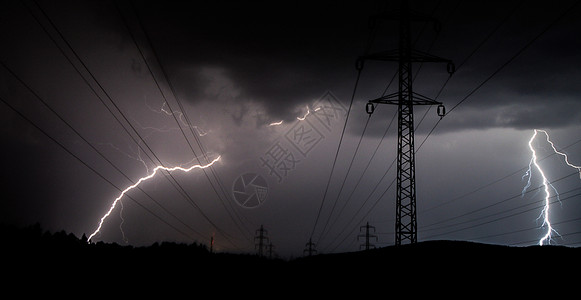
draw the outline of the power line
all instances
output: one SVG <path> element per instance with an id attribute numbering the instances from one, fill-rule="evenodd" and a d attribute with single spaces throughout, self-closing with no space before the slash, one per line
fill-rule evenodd
<path id="1" fill-rule="evenodd" d="M 172 83 L 169 79 L 167 72 L 162 64 L 149 35 L 146 31 L 141 19 L 132 4 L 132 6 L 142 32 L 143 32 L 153 54 L 157 61 L 163 76 L 169 87 L 174 99 L 175 99 L 179 106 L 182 114 L 186 120 L 187 124 L 199 147 L 203 156 L 208 163 L 210 161 L 204 148 L 196 133 L 193 132 L 193 127 L 184 109 Z M 117 11 L 125 26 L 134 44 L 146 66 L 154 82 L 161 94 L 172 115 L 182 134 L 198 163 L 202 164 L 192 145 L 186 135 L 176 115 L 172 109 L 166 96 L 161 87 L 159 82 L 156 78 L 150 65 L 130 28 L 126 18 L 124 16 L 119 6 L 115 4 Z M 224 201 L 221 197 L 205 169 L 202 169 L 203 172 L 220 202 L 234 223 L 243 234 L 245 232 L 236 221 L 229 210 L 227 208 Z M 227 195 L 221 182 L 215 172 L 213 167 L 209 168 L 222 191 L 223 195 Z M 229 201 L 230 207 L 234 212 L 242 226 L 244 226 L 244 224 L 237 213 L 232 207 L 231 201 Z M 245 227 L 246 233 L 250 235 L 249 229 Z"/>
<path id="2" fill-rule="evenodd" d="M 515 230 L 512 231 L 495 234 L 476 237 L 471 239 L 475 240 L 481 240 L 495 237 L 508 235 L 518 233 L 529 231 L 537 229 L 538 231 L 539 227 L 537 226 L 533 227 L 531 227 L 523 229 Z M 581 217 L 577 218 L 575 218 L 557 222 L 552 222 L 552 225 L 560 225 L 573 222 L 580 221 Z M 568 234 L 563 234 L 559 236 L 568 235 L 572 233 L 566 233 Z M 538 240 L 534 240 L 537 241 L 538 243 Z"/>
<path id="3" fill-rule="evenodd" d="M 141 148 L 144 154 L 153 162 L 153 160 L 141 146 L 141 141 L 161 165 L 161 160 L 158 158 L 142 136 L 138 132 L 125 115 L 110 95 L 98 80 L 78 54 L 53 21 L 43 8 L 35 0 L 34 2 L 37 7 L 58 35 L 85 70 L 117 111 L 122 117 L 127 124 L 138 137 L 140 141 L 137 141 L 120 120 L 116 116 L 115 118 L 133 140 L 137 146 Z M 84 80 L 86 84 L 90 87 L 93 92 L 110 113 L 115 116 L 115 115 L 109 107 L 92 87 L 90 83 L 86 80 L 78 68 L 75 67 L 73 63 L 48 32 L 44 26 L 34 15 L 28 6 L 29 11 L 35 18 L 39 24 L 57 47 Z"/>
<path id="4" fill-rule="evenodd" d="M 521 0 L 497 25 L 472 51 L 456 68 L 456 72 L 471 58 L 472 58 L 477 51 L 497 32 L 516 11 L 518 7 L 522 4 Z M 416 152 L 420 150 L 426 141 L 436 128 L 442 120 L 441 117 L 430 130 L 426 136 L 422 141 L 416 150 Z M 436 95 L 434 99 L 437 100 L 446 86 L 452 77 L 450 75 L 440 89 Z M 418 124 L 418 128 L 420 126 L 431 107 L 429 107 L 426 111 L 424 115 Z M 453 109 L 459 105 L 459 102 L 451 109 L 446 113 L 446 115 L 450 113 Z M 463 102 L 466 98 L 460 101 Z"/>
<path id="5" fill-rule="evenodd" d="M 41 103 L 53 114 L 94 151 L 118 172 L 130 182 L 135 185 L 135 182 L 131 179 L 100 151 L 92 144 L 69 122 L 61 115 L 47 102 L 35 91 L 19 76 L 14 71 L 1 61 L 0 60 L 0 65 L 3 67 L 18 81 Z M 138 189 L 142 192 L 151 200 L 160 207 L 167 213 L 189 229 L 201 236 L 204 236 L 194 229 L 168 210 L 162 205 L 142 189 L 139 186 Z"/>
<path id="6" fill-rule="evenodd" d="M 535 202 L 519 205 L 519 206 L 504 210 L 475 218 L 460 222 L 446 225 L 434 228 L 427 228 L 438 224 L 447 223 L 445 222 L 439 222 L 428 225 L 424 227 L 423 231 L 430 231 L 439 230 L 465 224 L 474 222 L 494 216 L 507 213 L 515 210 L 536 204 Z M 454 220 L 461 217 L 485 210 L 495 206 L 517 198 L 521 197 L 521 195 L 515 195 L 510 197 L 481 208 L 473 210 L 468 213 L 452 218 L 446 221 Z M 569 197 L 565 198 L 560 198 L 565 194 L 573 192 L 579 190 L 581 188 L 577 188 L 549 197 L 551 198 L 555 198 L 558 200 L 555 202 L 561 202 L 561 200 L 571 198 Z M 537 209 L 544 206 L 536 206 L 531 210 Z M 534 189 L 535 190 L 542 188 L 542 186 Z M 581 194 L 577 194 L 570 197 L 581 195 Z M 524 212 L 528 212 L 528 210 Z"/>
<path id="7" fill-rule="evenodd" d="M 581 1 L 577 1 L 572 5 L 570 6 L 539 33 L 519 50 L 497 69 L 482 82 L 471 91 L 455 105 L 448 111 L 448 114 L 464 102 L 484 85 L 501 71 L 512 62 L 526 50 L 543 35 L 548 31 L 558 22 L 575 8 Z"/>
<path id="8" fill-rule="evenodd" d="M 61 32 L 56 25 L 39 4 L 35 2 L 35 4 L 57 33 L 94 81 L 132 130 L 139 137 L 140 141 L 135 140 L 133 136 L 121 122 L 113 113 L 98 94 L 92 87 L 60 47 L 48 32 L 44 26 L 34 15 L 28 6 L 26 7 L 46 33 L 51 37 L 51 39 L 79 74 L 84 79 L 86 83 L 101 102 L 115 118 L 142 151 L 153 163 L 153 160 L 141 146 L 142 142 L 161 166 L 163 164 L 159 158 L 131 123 L 113 99 L 100 83 Z M 229 235 L 215 224 L 203 211 L 195 202 L 187 192 L 172 175 L 171 173 L 166 172 L 169 177 L 165 177 L 187 201 L 191 205 L 217 230 L 223 234 L 228 241 L 232 243 L 233 246 L 237 246 L 228 237 Z"/>
<path id="9" fill-rule="evenodd" d="M 75 154 L 63 144 L 56 139 L 21 112 L 0 96 L 0 101 L 2 102 L 9 108 L 34 127 L 52 141 L 56 144 L 62 149 L 95 174 L 103 180 L 122 193 L 122 189 L 118 187 L 103 175 Z M 194 240 L 194 238 L 168 222 L 148 208 L 139 202 L 129 195 L 125 195 L 136 204 L 165 224 L 176 231 L 184 236 L 189 239 Z"/>
<path id="10" fill-rule="evenodd" d="M 452 217 L 448 218 L 444 220 L 429 224 L 423 227 L 425 228 L 439 224 L 445 223 L 450 221 L 456 219 L 475 213 L 489 208 L 519 197 L 520 197 L 524 194 L 518 194 L 512 196 L 490 204 L 486 206 L 472 210 L 462 214 Z M 572 173 L 552 181 L 550 182 L 553 183 L 558 182 L 565 179 L 578 174 L 578 172 L 574 173 Z M 543 187 L 542 185 L 530 190 L 525 193 L 528 193 L 541 189 Z"/>
<path id="11" fill-rule="evenodd" d="M 351 98 L 344 125 L 341 134 L 339 142 L 332 165 L 330 174 L 328 179 L 320 206 L 317 213 L 313 228 L 311 232 L 309 241 L 310 243 L 313 236 L 320 218 L 327 196 L 332 177 L 334 172 L 337 160 L 340 150 L 352 107 L 361 75 L 363 67 L 363 60 L 359 59 L 356 62 L 356 66 L 357 74 Z M 364 53 L 368 54 L 370 50 L 376 36 L 377 25 L 376 22 L 373 22 L 371 27 Z M 325 224 L 325 229 L 332 215 L 332 210 Z M 333 211 L 338 199 L 337 197 L 333 205 Z M 323 229 L 319 238 L 321 239 L 323 235 L 325 230 Z M 353 154 L 353 160 L 357 152 L 357 151 Z M 386 88 L 386 92 L 389 87 L 389 84 Z M 384 7 L 383 11 L 387 10 Z M 369 122 L 369 119 L 366 121 Z M 348 175 L 348 171 L 346 175 Z"/>
<path id="12" fill-rule="evenodd" d="M 4 64 L 2 63 L 3 67 L 6 69 L 22 84 L 48 109 L 60 120 L 64 123 L 93 150 L 110 165 L 131 183 L 134 184 L 136 183 L 131 179 L 113 163 L 68 122 L 59 114 L 29 86 L 9 68 Z M 104 104 L 103 100 L 100 96 L 90 84 L 77 67 L 68 56 L 62 48 L 52 36 L 26 3 L 22 2 L 28 11 L 30 15 L 34 18 L 38 25 L 42 28 L 44 32 L 76 71 L 91 90 L 101 101 Z M 203 237 L 203 235 L 187 224 L 166 208 L 140 187 L 136 187 L 142 192 L 153 202 L 168 214 L 190 230 Z M 105 105 L 108 110 L 112 115 L 125 130 L 129 135 L 129 133 L 114 113 Z M 74 52 L 70 44 L 65 39 L 65 43 L 69 46 L 70 50 Z M 90 73 L 86 66 L 81 60 L 81 62 L 86 69 Z M 55 30 L 59 30 L 56 27 Z"/>
<path id="13" fill-rule="evenodd" d="M 430 239 L 436 237 L 466 230 L 485 225 L 505 219 L 528 212 L 544 207 L 544 203 L 543 205 L 538 206 L 508 215 L 491 220 L 483 222 L 469 226 L 441 233 L 436 234 L 426 237 L 426 239 Z M 551 204 L 558 202 L 562 202 L 581 195 L 580 193 L 564 198 L 557 200 L 552 201 Z M 522 205 L 527 206 L 528 205 Z M 500 212 L 503 213 L 505 212 Z"/>
<path id="14" fill-rule="evenodd" d="M 509 244 L 512 245 L 529 244 L 534 242 L 538 242 L 538 240 L 529 240 L 527 241 L 523 241 L 515 243 Z M 574 235 L 581 234 L 581 231 L 575 231 L 577 232 L 572 232 L 564 234 L 560 234 L 561 239 L 562 237 Z M 565 243 L 560 245 L 566 245 L 571 246 L 579 244 L 581 244 L 581 241 L 577 241 L 579 242 Z"/>
<path id="15" fill-rule="evenodd" d="M 431 208 L 426 211 L 418 212 L 423 213 L 432 210 L 463 198 L 510 177 L 522 171 L 527 168 L 525 167 L 518 170 L 493 181 L 470 192 L 466 193 L 451 200 Z M 382 196 L 387 192 L 394 182 L 393 180 L 391 184 L 384 192 L 362 218 L 361 220 L 365 219 L 373 209 L 378 203 Z M 367 202 L 375 190 L 382 181 L 383 177 L 382 178 L 375 187 L 372 193 L 365 200 L 360 208 L 348 224 L 350 224 L 355 217 Z M 581 139 L 580 139 L 560 149 L 566 149 L 575 145 L 581 142 Z M 541 161 L 555 155 L 555 153 L 552 153 L 540 159 Z M 332 249 L 335 249 L 346 240 L 347 236 L 336 246 Z M 573 173 L 565 177 L 569 177 L 578 173 Z M 552 182 L 556 182 L 565 178 L 560 178 Z M 345 232 L 347 226 L 340 231 Z M 385 177 L 390 168 L 389 167 L 384 176 Z M 447 222 L 448 218 L 447 220 L 440 222 L 439 223 Z M 432 226 L 433 224 L 425 226 L 426 227 Z M 337 236 L 331 244 L 335 242 Z M 420 145 L 417 151 L 419 151 Z M 511 197 L 512 200 L 515 197 Z M 352 233 L 355 229 L 350 232 Z"/>
<path id="16" fill-rule="evenodd" d="M 516 11 L 523 1 L 520 1 L 497 25 L 477 46 L 461 63 L 456 66 L 456 72 L 484 45 L 506 22 Z M 444 83 L 434 98 L 434 100 L 437 100 L 448 83 L 451 80 L 452 76 L 449 76 Z M 420 126 L 425 118 L 432 107 L 430 105 L 418 123 L 416 129 Z M 435 125 L 428 134 L 428 136 L 431 134 L 437 125 L 441 121 L 441 117 Z M 422 147 L 425 142 L 427 138 L 425 138 L 416 150 L 417 151 Z M 459 0 L 454 9 L 454 10 L 458 8 L 460 2 Z M 449 13 L 452 14 L 453 10 Z M 433 42 L 430 48 L 433 46 Z M 417 77 L 418 72 L 415 76 Z"/>
<path id="17" fill-rule="evenodd" d="M 455 105 L 445 114 L 447 115 L 463 103 L 484 85 L 519 56 L 543 35 L 548 31 L 565 16 L 578 5 L 581 1 L 577 1 L 567 9 L 560 15 L 555 19 L 538 34 L 526 44 L 509 59 L 498 68 L 482 82 L 473 89 Z M 475 50 L 461 63 L 463 64 L 469 58 L 483 45 L 485 41 L 489 39 L 492 34 L 505 22 L 512 13 L 496 27 L 487 37 L 483 42 L 479 44 Z M 440 123 L 442 119 L 439 119 L 429 132 L 424 139 L 418 148 L 419 149 L 426 141 L 431 135 Z M 440 91 L 437 96 L 439 96 L 443 88 Z M 446 82 L 444 86 L 448 83 Z"/>
<path id="18" fill-rule="evenodd" d="M 337 196 L 334 201 L 331 211 L 324 225 L 319 238 L 319 243 L 321 243 L 322 238 L 328 226 L 334 211 L 343 190 L 350 171 L 353 165 L 356 155 L 357 154 L 371 118 L 371 115 L 368 115 L 368 117 L 355 150 L 350 161 L 347 171 L 344 177 L 339 190 Z M 349 199 L 347 199 L 337 215 L 331 227 L 340 217 L 347 204 Z"/>
<path id="19" fill-rule="evenodd" d="M 394 177 L 388 186 L 367 211 L 360 219 L 356 224 L 360 224 L 374 209 L 387 192 L 389 191 L 396 181 Z M 353 217 L 349 220 L 341 231 L 343 234 L 347 229 L 360 212 L 370 199 L 372 195 L 375 190 L 379 185 L 379 183 L 376 187 L 369 195 L 364 202 L 359 208 L 353 215 Z M 347 238 L 349 236 L 355 231 L 357 227 L 352 227 L 352 230 L 348 232 L 345 236 L 332 250 L 333 251 L 339 247 Z M 380 181 L 381 182 L 387 173 L 391 168 L 395 161 L 394 159 L 389 167 Z M 330 244 L 334 243 L 339 237 L 339 234 Z"/>
<path id="20" fill-rule="evenodd" d="M 364 176 L 372 162 L 384 140 L 395 119 L 397 115 L 397 111 L 395 111 L 388 125 L 385 130 L 381 139 L 374 150 L 364 169 L 358 179 L 354 187 L 351 192 L 347 198 L 346 202 L 350 201 L 350 200 L 361 183 Z M 340 232 L 344 232 L 349 225 L 365 205 L 370 198 L 378 187 L 394 164 L 395 162 L 395 158 L 386 170 L 381 178 L 377 183 L 351 219 L 349 220 Z M 339 236 L 336 236 L 329 244 L 333 244 Z M 335 225 L 339 218 L 337 218 L 331 226 L 331 228 Z M 345 209 L 346 203 L 345 203 L 341 210 L 341 211 Z M 326 232 L 328 233 L 332 230 L 330 229 Z"/>
<path id="21" fill-rule="evenodd" d="M 493 185 L 498 183 L 519 173 L 521 173 L 528 168 L 528 165 L 524 167 L 510 173 L 492 181 L 476 188 L 473 190 L 451 199 L 447 201 L 431 207 L 423 211 L 419 212 L 420 214 L 428 212 L 446 205 L 461 199 L 478 192 Z M 560 149 L 564 150 L 573 146 L 581 142 L 581 139 L 580 139 Z M 540 162 L 551 157 L 557 153 L 553 152 L 546 156 L 539 159 L 538 161 Z"/>
<path id="22" fill-rule="evenodd" d="M 344 125 L 342 131 L 335 156 L 333 162 L 330 174 L 326 186 L 320 206 L 310 235 L 310 243 L 313 236 L 319 220 L 326 198 L 329 188 L 332 177 L 336 164 L 337 160 L 341 147 L 342 142 L 345 132 L 351 110 L 357 88 L 363 66 L 358 63 L 357 64 L 357 69 L 358 71 L 354 86 L 352 95 Z"/>

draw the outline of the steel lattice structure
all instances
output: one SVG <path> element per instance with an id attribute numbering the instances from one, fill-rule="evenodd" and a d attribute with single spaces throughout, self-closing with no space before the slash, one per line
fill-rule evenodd
<path id="1" fill-rule="evenodd" d="M 359 57 L 358 65 L 362 65 L 364 60 L 397 61 L 398 65 L 399 83 L 398 92 L 370 100 L 367 106 L 367 112 L 372 114 L 375 104 L 389 104 L 398 106 L 398 137 L 397 170 L 395 241 L 396 246 L 406 242 L 417 243 L 416 193 L 415 170 L 414 124 L 414 116 L 413 111 L 414 105 L 438 105 L 438 114 L 443 117 L 444 111 L 442 103 L 413 92 L 412 86 L 413 82 L 412 69 L 412 62 L 443 62 L 448 63 L 447 68 L 450 74 L 454 73 L 455 68 L 451 60 L 442 58 L 423 52 L 412 49 L 411 34 L 411 21 L 431 21 L 436 24 L 435 29 L 439 28 L 439 23 L 431 17 L 410 11 L 407 1 L 402 0 L 401 10 L 374 16 L 374 19 L 399 20 L 399 48 L 395 50 L 389 50 Z"/>

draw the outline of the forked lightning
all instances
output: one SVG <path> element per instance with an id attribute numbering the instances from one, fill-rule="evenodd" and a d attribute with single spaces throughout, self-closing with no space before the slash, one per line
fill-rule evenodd
<path id="1" fill-rule="evenodd" d="M 113 202 L 111 206 L 104 216 L 100 220 L 99 224 L 97 228 L 88 238 L 89 244 L 91 240 L 97 233 L 99 233 L 104 222 L 107 218 L 112 212 L 115 208 L 117 204 L 123 197 L 126 193 L 140 185 L 143 182 L 152 178 L 156 175 L 159 170 L 164 170 L 170 172 L 176 171 L 189 172 L 195 169 L 202 169 L 207 168 L 211 166 L 221 158 L 219 156 L 209 163 L 205 165 L 194 165 L 188 168 L 184 168 L 179 166 L 175 167 L 158 166 L 154 168 L 152 173 L 147 176 L 141 178 L 134 184 L 128 187 L 124 190 L 121 193 Z"/>
<path id="2" fill-rule="evenodd" d="M 528 169 L 523 178 L 528 176 L 528 180 L 527 184 L 523 189 L 522 196 L 531 185 L 532 170 L 533 166 L 538 171 L 542 178 L 543 186 L 545 194 L 544 201 L 544 206 L 539 217 L 543 219 L 542 227 L 546 227 L 546 232 L 538 242 L 539 245 L 550 244 L 553 232 L 559 234 L 552 226 L 549 215 L 550 201 L 550 188 L 556 192 L 557 199 L 559 195 L 556 188 L 550 183 L 540 165 L 538 164 L 536 152 L 532 144 L 538 133 L 541 132 L 545 134 L 546 140 L 551 146 L 553 151 L 564 158 L 566 164 L 570 167 L 577 169 L 581 180 L 581 166 L 577 166 L 570 163 L 567 155 L 557 150 L 554 144 L 550 139 L 547 131 L 538 129 L 534 129 L 534 133 L 528 143 L 530 149 L 532 154 Z"/>

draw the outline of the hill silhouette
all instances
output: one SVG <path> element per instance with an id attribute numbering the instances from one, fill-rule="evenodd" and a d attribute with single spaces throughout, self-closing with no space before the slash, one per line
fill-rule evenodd
<path id="1" fill-rule="evenodd" d="M 394 246 L 356 252 L 318 255 L 293 259 L 289 261 L 278 259 L 271 260 L 250 254 L 210 253 L 205 245 L 198 244 L 156 243 L 147 247 L 124 246 L 100 242 L 88 245 L 85 237 L 79 238 L 63 231 L 52 233 L 44 230 L 38 224 L 24 228 L 0 225 L 1 244 L 5 274 L 10 274 L 4 285 L 25 282 L 27 286 L 50 285 L 93 286 L 100 289 L 119 284 L 125 285 L 140 284 L 132 293 L 143 293 L 145 287 L 168 287 L 173 291 L 182 291 L 189 286 L 218 289 L 223 293 L 237 292 L 240 288 L 248 292 L 260 287 L 280 288 L 288 292 L 332 290 L 336 292 L 344 288 L 373 285 L 379 287 L 413 287 L 417 285 L 437 287 L 452 283 L 474 288 L 488 288 L 492 285 L 508 288 L 516 281 L 523 282 L 527 280 L 540 281 L 548 275 L 556 277 L 581 267 L 581 248 L 549 246 L 512 247 L 461 241 L 428 241 L 410 245 Z"/>
<path id="2" fill-rule="evenodd" d="M 85 236 L 79 238 L 72 234 L 61 231 L 53 233 L 42 230 L 39 224 L 23 228 L 2 224 L 0 228 L 0 246 L 4 259 L 4 274 L 10 274 L 9 279 L 20 279 L 25 278 L 32 283 L 44 285 L 48 282 L 87 284 L 93 283 L 100 287 L 115 282 L 127 282 L 132 280 L 143 285 L 151 284 L 157 286 L 167 284 L 179 286 L 181 284 L 189 286 L 193 281 L 203 285 L 214 281 L 218 282 L 231 281 L 240 284 L 254 280 L 251 275 L 261 272 L 274 271 L 285 263 L 281 260 L 270 260 L 251 254 L 211 253 L 205 245 L 195 243 L 187 244 L 168 242 L 156 243 L 146 247 L 123 246 L 115 243 L 98 242 L 89 244 Z"/>

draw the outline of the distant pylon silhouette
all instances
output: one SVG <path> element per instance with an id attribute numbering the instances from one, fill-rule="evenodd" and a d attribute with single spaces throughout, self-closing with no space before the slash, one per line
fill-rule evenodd
<path id="1" fill-rule="evenodd" d="M 370 234 L 370 229 L 373 229 L 374 233 L 375 231 L 375 227 L 369 225 L 369 221 L 365 226 L 360 226 L 360 231 L 362 230 L 361 229 L 365 228 L 365 234 L 359 234 L 357 237 L 358 241 L 361 238 L 365 238 L 365 243 L 361 245 L 360 244 L 360 249 L 364 247 L 364 250 L 368 250 L 375 247 L 376 246 L 370 243 L 370 238 L 374 238 L 377 242 L 378 238 L 376 234 Z"/>
<path id="2" fill-rule="evenodd" d="M 267 246 L 268 241 L 269 243 L 269 238 L 266 236 L 268 232 L 264 228 L 261 224 L 260 229 L 256 230 L 255 243 L 255 247 L 257 250 L 257 254 L 261 257 L 263 257 Z"/>
<path id="3" fill-rule="evenodd" d="M 306 243 L 305 248 L 303 252 L 303 255 L 307 254 L 307 256 L 312 256 L 313 254 L 317 254 L 317 250 L 315 248 L 316 244 L 312 242 L 312 238 L 311 240 L 310 238 L 308 243 Z"/>

